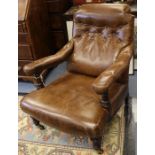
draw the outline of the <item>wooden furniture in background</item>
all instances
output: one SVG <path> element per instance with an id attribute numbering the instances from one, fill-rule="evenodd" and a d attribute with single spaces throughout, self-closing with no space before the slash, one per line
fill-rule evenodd
<path id="1" fill-rule="evenodd" d="M 31 76 L 26 76 L 23 71 L 23 66 L 26 64 L 38 59 L 55 53 L 61 48 L 65 45 L 68 40 L 66 24 L 63 16 L 64 12 L 71 6 L 72 6 L 72 1 L 70 0 L 19 0 L 18 5 L 18 12 L 19 10 L 18 17 L 18 34 L 19 32 L 18 39 L 19 37 L 18 42 L 19 62 L 18 60 L 19 66 L 19 79 L 31 81 L 35 84 L 37 85 L 38 84 L 38 80 L 43 80 L 45 76 L 47 71 L 44 70 L 39 76 L 40 79 L 38 79 L 38 75 Z"/>
<path id="2" fill-rule="evenodd" d="M 38 78 L 37 80 L 35 76 L 26 76 L 23 71 L 23 66 L 26 64 L 43 57 L 53 54 L 51 50 L 51 41 L 49 33 L 49 29 L 48 16 L 47 10 L 43 0 L 19 0 L 18 3 L 18 58 L 19 78 L 20 79 L 28 81 L 32 81 L 35 84 L 37 84 Z M 44 77 L 46 72 L 45 69 L 38 77 L 42 80 Z"/>
<path id="3" fill-rule="evenodd" d="M 92 3 L 105 2 L 105 0 L 73 0 L 73 4 L 75 5 L 79 5 L 87 3 Z"/>
<path id="4" fill-rule="evenodd" d="M 26 76 L 23 71 L 23 66 L 26 64 L 43 57 L 56 53 L 59 49 L 63 47 L 68 40 L 66 24 L 63 15 L 66 10 L 71 6 L 72 6 L 72 1 L 70 0 L 19 0 L 18 5 L 19 5 L 18 22 L 18 30 L 19 34 L 18 36 L 19 40 L 18 42 L 19 62 L 18 60 L 19 66 L 19 79 L 31 81 L 35 84 L 37 85 L 39 80 L 43 80 L 45 76 L 47 71 L 44 70 L 36 79 L 36 75 L 32 76 Z"/>
<path id="5" fill-rule="evenodd" d="M 50 46 L 49 29 L 47 9 L 42 0 L 19 0 L 18 3 L 18 67 L 19 65 L 18 70 L 19 70 L 18 74 L 19 79 L 25 80 L 27 81 L 31 81 L 35 84 L 39 83 L 38 82 L 38 78 L 37 80 L 34 74 L 34 76 L 26 76 L 23 71 L 23 66 L 26 64 L 38 59 L 53 54 L 50 50 Z M 45 69 L 38 77 L 42 80 L 44 77 L 46 72 Z"/>
<path id="6" fill-rule="evenodd" d="M 64 12 L 68 10 L 71 5 L 72 7 L 72 1 L 70 0 L 44 0 L 48 9 L 49 20 L 50 24 L 50 33 L 52 40 L 51 47 L 53 49 L 51 50 L 56 52 L 65 45 L 68 40 L 66 24 L 65 25 L 64 15 L 63 17 Z"/>

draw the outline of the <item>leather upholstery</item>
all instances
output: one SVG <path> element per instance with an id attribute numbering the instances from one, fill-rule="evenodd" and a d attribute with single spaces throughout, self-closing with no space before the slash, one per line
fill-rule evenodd
<path id="1" fill-rule="evenodd" d="M 82 6 L 79 11 L 75 15 L 74 20 L 73 39 L 55 55 L 38 60 L 24 67 L 25 71 L 27 75 L 38 74 L 42 69 L 53 67 L 64 60 L 68 60 L 68 71 L 61 77 L 46 87 L 26 95 L 21 102 L 21 108 L 32 116 L 38 120 L 67 132 L 76 131 L 94 137 L 102 135 L 103 127 L 104 129 L 106 123 L 118 110 L 122 104 L 125 97 L 128 91 L 128 72 L 129 64 L 133 51 L 133 16 L 129 14 L 129 9 L 127 5 L 103 4 L 94 4 L 92 5 L 88 4 Z M 101 105 L 102 94 L 106 91 L 109 95 L 109 99 L 111 107 L 111 111 L 108 110 Z"/>
<path id="2" fill-rule="evenodd" d="M 96 78 L 93 84 L 93 87 L 96 92 L 100 94 L 104 94 L 102 93 L 105 92 L 109 88 L 111 84 L 117 80 L 124 71 L 128 68 L 130 61 L 131 58 L 133 53 L 133 45 L 128 45 L 130 46 L 125 47 L 119 55 L 115 61 L 116 62 L 111 65 Z"/>
<path id="3" fill-rule="evenodd" d="M 54 55 L 48 56 L 37 60 L 32 62 L 33 63 L 28 64 L 24 66 L 24 72 L 28 75 L 38 74 L 42 72 L 45 68 L 46 69 L 56 66 L 54 65 L 57 65 L 66 59 L 73 51 L 73 40 L 70 41 L 59 51 Z"/>
<path id="4" fill-rule="evenodd" d="M 133 34 L 133 16 L 129 14 L 126 14 L 126 12 L 122 12 L 122 10 L 118 11 L 118 9 L 108 8 L 104 4 L 99 7 L 95 7 L 92 5 L 88 5 L 87 7 L 83 6 L 75 15 L 74 20 L 74 27 L 73 31 L 74 41 L 74 51 L 71 57 L 68 69 L 71 71 L 82 73 L 93 76 L 97 76 L 110 65 L 114 62 L 123 49 L 131 43 Z"/>
<path id="5" fill-rule="evenodd" d="M 34 117 L 47 124 L 53 126 L 57 128 L 61 127 L 61 130 L 68 132 L 72 131 L 74 129 L 82 133 L 87 134 L 92 137 L 96 135 L 101 134 L 104 126 L 108 119 L 110 114 L 106 109 L 102 108 L 100 103 L 101 96 L 96 94 L 91 85 L 93 84 L 94 78 L 89 76 L 78 74 L 71 73 L 67 73 L 55 81 L 45 88 L 33 92 L 27 95 L 26 96 L 21 103 L 21 106 L 24 111 L 28 113 Z M 118 83 L 113 83 L 109 90 L 110 101 L 112 105 L 112 111 L 113 115 L 116 112 L 115 109 L 118 109 L 119 105 L 118 103 L 123 103 L 122 99 L 126 94 L 126 85 L 122 85 Z M 117 97 L 120 96 L 120 98 Z"/>

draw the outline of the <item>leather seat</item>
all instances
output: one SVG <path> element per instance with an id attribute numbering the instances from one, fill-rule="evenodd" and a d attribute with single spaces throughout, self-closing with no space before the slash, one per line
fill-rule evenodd
<path id="1" fill-rule="evenodd" d="M 133 54 L 133 34 L 134 18 L 129 12 L 130 8 L 126 5 L 104 4 L 89 4 L 81 6 L 74 16 L 73 39 L 68 42 L 63 48 L 54 55 L 37 60 L 25 66 L 24 70 L 27 75 L 36 75 L 37 86 L 39 90 L 33 92 L 25 96 L 21 102 L 21 109 L 31 115 L 35 124 L 40 127 L 39 121 L 55 127 L 66 132 L 78 132 L 81 134 L 88 134 L 93 141 L 94 149 L 100 149 L 103 132 L 106 124 L 120 108 L 128 93 L 128 73 L 130 60 Z M 66 73 L 46 87 L 44 87 L 42 80 L 39 75 L 44 70 L 55 66 L 64 61 L 64 60 L 68 60 L 68 68 Z"/>
<path id="2" fill-rule="evenodd" d="M 42 121 L 57 128 L 62 127 L 60 128 L 66 132 L 71 132 L 75 127 L 79 132 L 86 131 L 82 133 L 87 134 L 91 137 L 98 134 L 103 130 L 104 125 L 107 121 L 110 115 L 107 110 L 103 109 L 99 103 L 101 99 L 100 95 L 96 94 L 91 86 L 95 78 L 89 76 L 77 74 L 70 73 L 66 73 L 65 75 L 55 81 L 45 88 L 33 92 L 29 94 L 22 100 L 22 104 L 23 110 L 30 114 L 35 118 L 37 118 Z M 117 96 L 125 96 L 126 85 L 122 85 L 118 83 L 113 83 L 109 91 L 109 94 L 113 108 L 116 109 L 116 105 L 119 107 L 116 103 L 120 103 L 123 101 L 117 101 Z"/>

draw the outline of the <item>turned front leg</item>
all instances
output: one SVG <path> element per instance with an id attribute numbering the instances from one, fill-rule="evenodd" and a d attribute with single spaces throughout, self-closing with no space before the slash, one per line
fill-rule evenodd
<path id="1" fill-rule="evenodd" d="M 91 138 L 93 144 L 93 148 L 100 154 L 104 153 L 103 152 L 102 145 L 102 137 L 94 137 L 96 138 Z"/>
<path id="2" fill-rule="evenodd" d="M 33 122 L 36 126 L 40 128 L 40 130 L 44 130 L 46 128 L 44 126 L 40 124 L 40 122 L 36 119 L 32 117 L 31 117 Z"/>

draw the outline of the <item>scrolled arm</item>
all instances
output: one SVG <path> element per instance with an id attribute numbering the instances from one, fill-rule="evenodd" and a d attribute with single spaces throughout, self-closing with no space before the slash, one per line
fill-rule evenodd
<path id="1" fill-rule="evenodd" d="M 24 72 L 28 75 L 35 75 L 33 74 L 37 75 L 41 73 L 44 69 L 47 69 L 53 67 L 58 64 L 65 60 L 72 52 L 73 50 L 73 40 L 72 40 L 68 42 L 63 48 L 59 50 L 56 54 L 42 58 L 35 61 L 31 63 L 24 66 Z"/>
<path id="2" fill-rule="evenodd" d="M 103 93 L 108 91 L 108 89 L 113 82 L 118 79 L 121 75 L 126 69 L 129 66 L 130 60 L 133 54 L 133 45 L 129 45 L 123 49 L 122 50 L 113 64 L 111 65 L 96 78 L 92 85 L 96 93 L 100 94 L 104 94 Z"/>

